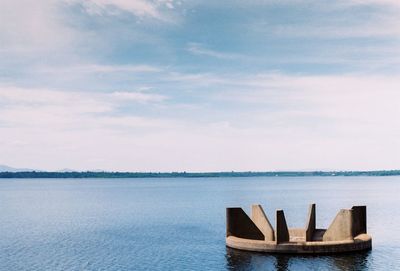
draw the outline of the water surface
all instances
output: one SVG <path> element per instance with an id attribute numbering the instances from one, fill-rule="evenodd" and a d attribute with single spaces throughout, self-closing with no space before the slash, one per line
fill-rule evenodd
<path id="1" fill-rule="evenodd" d="M 307 177 L 289 178 L 254 177 L 250 178 L 193 178 L 129 179 L 0 179 L 0 270 L 397 270 L 400 265 L 400 239 L 398 232 L 400 221 L 399 195 L 400 189 L 400 177 Z M 288 224 L 292 227 L 304 227 L 309 203 L 317 203 L 317 227 L 327 227 L 339 209 L 364 204 L 368 206 L 368 231 L 373 237 L 373 251 L 348 255 L 311 257 L 293 256 L 277 256 L 239 251 L 225 248 L 225 207 L 230 206 L 243 206 L 248 213 L 253 202 L 262 204 L 273 225 L 275 209 L 284 209 Z"/>

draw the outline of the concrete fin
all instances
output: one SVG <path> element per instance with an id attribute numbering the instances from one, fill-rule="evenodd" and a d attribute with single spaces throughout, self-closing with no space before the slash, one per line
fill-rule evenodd
<path id="1" fill-rule="evenodd" d="M 314 204 L 310 204 L 309 207 L 308 216 L 306 225 L 305 229 L 306 233 L 306 241 L 312 241 L 313 237 L 316 227 L 316 205 Z"/>
<path id="2" fill-rule="evenodd" d="M 352 207 L 353 213 L 353 222 L 352 220 L 353 226 L 353 235 L 354 237 L 358 235 L 363 233 L 367 233 L 367 229 L 366 212 L 366 206 L 354 206 Z"/>
<path id="3" fill-rule="evenodd" d="M 351 208 L 350 210 L 346 209 L 341 209 L 338 213 L 333 221 L 323 236 L 323 241 L 332 241 L 349 240 L 353 239 L 353 211 Z"/>
<path id="4" fill-rule="evenodd" d="M 260 230 L 250 218 L 243 210 L 242 208 L 226 208 L 226 219 L 227 217 L 226 226 L 226 236 L 234 236 L 236 237 L 256 240 L 264 240 L 265 238 L 263 234 Z"/>
<path id="5" fill-rule="evenodd" d="M 252 220 L 255 224 L 261 231 L 265 237 L 266 242 L 267 241 L 274 241 L 275 237 L 274 230 L 263 209 L 262 206 L 257 204 L 258 205 L 252 205 Z"/>
<path id="6" fill-rule="evenodd" d="M 289 232 L 286 221 L 285 216 L 283 210 L 277 210 L 276 213 L 276 239 L 275 239 L 277 244 L 285 242 L 289 242 Z"/>

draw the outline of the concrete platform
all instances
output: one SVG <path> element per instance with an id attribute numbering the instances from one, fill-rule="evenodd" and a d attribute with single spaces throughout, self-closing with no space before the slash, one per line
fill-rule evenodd
<path id="1" fill-rule="evenodd" d="M 277 210 L 276 215 L 276 225 L 275 230 L 271 225 L 260 204 L 252 206 L 252 219 L 240 208 L 227 208 L 227 224 L 226 245 L 231 248 L 249 251 L 272 253 L 303 254 L 332 254 L 368 250 L 372 248 L 372 239 L 366 232 L 366 206 L 355 206 L 350 209 L 344 209 L 340 210 L 328 229 L 316 229 L 316 225 L 315 204 L 311 204 L 309 210 L 309 214 L 307 219 L 305 228 L 287 228 L 285 216 L 282 210 Z"/>

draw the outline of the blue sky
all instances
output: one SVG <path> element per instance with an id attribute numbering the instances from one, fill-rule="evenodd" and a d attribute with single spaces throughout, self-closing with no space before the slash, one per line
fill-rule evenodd
<path id="1" fill-rule="evenodd" d="M 297 0 L 268 1 L 254 0 L 247 1 L 103 0 L 21 0 L 17 1 L 2 0 L 0 6 L 0 164 L 51 170 L 64 168 L 145 171 L 302 170 L 329 169 L 344 170 L 400 169 L 400 2 L 392 0 L 307 1 Z"/>

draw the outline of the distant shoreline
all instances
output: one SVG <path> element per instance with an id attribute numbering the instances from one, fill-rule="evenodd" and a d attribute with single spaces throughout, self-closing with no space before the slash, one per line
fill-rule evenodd
<path id="1" fill-rule="evenodd" d="M 250 171 L 246 172 L 168 172 L 105 172 L 85 171 L 80 172 L 76 171 L 68 172 L 57 172 L 35 171 L 9 172 L 0 172 L 0 178 L 4 179 L 7 178 L 175 178 L 179 177 L 184 178 L 202 178 L 207 177 L 211 178 L 226 177 L 307 177 L 318 176 L 322 177 L 345 176 L 400 176 L 400 170 L 380 170 L 376 171 L 282 171 L 260 172 L 254 172 Z"/>

